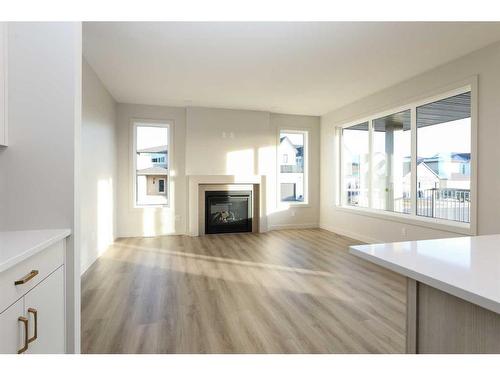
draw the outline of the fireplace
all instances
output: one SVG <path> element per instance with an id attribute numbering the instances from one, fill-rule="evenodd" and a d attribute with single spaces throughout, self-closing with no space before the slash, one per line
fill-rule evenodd
<path id="1" fill-rule="evenodd" d="M 252 190 L 245 191 L 205 191 L 205 234 L 226 233 L 252 232 Z"/>

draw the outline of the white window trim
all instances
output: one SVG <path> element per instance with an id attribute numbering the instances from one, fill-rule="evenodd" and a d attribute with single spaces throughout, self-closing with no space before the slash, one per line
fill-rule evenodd
<path id="1" fill-rule="evenodd" d="M 336 189 L 335 209 L 351 213 L 436 229 L 460 234 L 477 235 L 477 138 L 478 130 L 477 107 L 478 78 L 474 76 L 452 86 L 442 89 L 420 99 L 411 101 L 407 104 L 392 108 L 337 125 L 335 135 L 338 140 L 337 164 L 338 169 Z M 471 196 L 470 223 L 465 223 L 448 220 L 418 216 L 415 211 L 416 205 L 416 186 L 417 182 L 416 165 L 417 140 L 416 133 L 416 108 L 446 98 L 464 93 L 471 91 L 471 174 L 470 178 L 471 184 L 470 192 Z M 370 133 L 372 126 L 372 121 L 378 118 L 410 109 L 411 113 L 411 156 L 412 184 L 411 189 L 412 209 L 410 214 L 391 212 L 371 208 L 372 195 L 371 174 L 373 169 L 370 164 L 369 184 L 369 207 L 358 207 L 345 204 L 345 198 L 343 192 L 343 154 L 344 150 L 341 131 L 344 128 L 363 123 L 368 121 Z M 372 136 L 369 145 L 370 163 L 372 162 Z"/>
<path id="2" fill-rule="evenodd" d="M 287 206 L 288 207 L 310 207 L 309 198 L 309 161 L 310 157 L 309 148 L 309 137 L 310 129 L 304 129 L 277 128 L 277 139 L 276 158 L 277 162 L 276 173 L 276 190 L 277 203 L 279 207 Z M 305 156 L 304 165 L 304 202 L 297 202 L 281 201 L 280 190 L 280 169 L 281 161 L 279 160 L 279 156 L 280 136 L 282 132 L 296 134 L 302 134 L 304 137 L 304 158 Z"/>
<path id="3" fill-rule="evenodd" d="M 173 159 L 173 121 L 169 120 L 145 119 L 134 118 L 130 120 L 130 168 L 129 179 L 131 208 L 135 210 L 154 209 L 162 209 L 170 208 L 171 204 L 171 196 L 172 182 L 171 175 Z M 137 204 L 136 170 L 137 160 L 136 144 L 137 136 L 137 127 L 145 125 L 156 127 L 167 128 L 168 137 L 167 156 L 167 167 L 168 165 L 167 180 L 165 186 L 167 190 L 167 204 Z"/>

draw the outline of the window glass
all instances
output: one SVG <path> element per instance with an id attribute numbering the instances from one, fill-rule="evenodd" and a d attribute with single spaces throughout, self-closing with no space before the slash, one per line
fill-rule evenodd
<path id="1" fill-rule="evenodd" d="M 367 122 L 345 128 L 342 130 L 343 147 L 344 151 L 342 156 L 343 164 L 343 189 L 344 193 L 343 200 L 345 204 L 355 206 L 368 207 L 369 202 L 368 198 L 369 170 L 369 124 Z"/>
<path id="2" fill-rule="evenodd" d="M 136 205 L 168 205 L 168 166 L 167 162 L 168 158 L 168 127 L 164 126 L 154 126 L 146 124 L 141 124 L 136 126 L 136 142 L 135 146 L 136 174 Z"/>
<path id="3" fill-rule="evenodd" d="M 417 215 L 470 223 L 471 130 L 471 92 L 465 93 L 424 105 L 417 108 Z"/>
<path id="4" fill-rule="evenodd" d="M 375 208 L 394 212 L 407 213 L 411 213 L 411 202 L 410 198 L 412 178 L 411 177 L 411 125 L 410 110 L 407 110 L 373 120 L 373 164 L 372 187 L 372 207 Z"/>
<path id="5" fill-rule="evenodd" d="M 280 134 L 279 154 L 278 159 L 280 161 L 279 170 L 279 188 L 280 200 L 283 202 L 306 202 L 306 192 L 305 169 L 306 162 L 307 132 L 291 132 L 281 131 Z"/>

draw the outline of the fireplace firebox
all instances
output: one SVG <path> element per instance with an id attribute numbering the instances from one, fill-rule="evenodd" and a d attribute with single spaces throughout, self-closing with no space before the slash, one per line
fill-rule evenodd
<path id="1" fill-rule="evenodd" d="M 205 191 L 205 234 L 229 233 L 252 232 L 252 191 Z"/>

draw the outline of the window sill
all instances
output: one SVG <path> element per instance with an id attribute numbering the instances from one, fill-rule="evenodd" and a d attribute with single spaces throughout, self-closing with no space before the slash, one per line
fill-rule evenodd
<path id="1" fill-rule="evenodd" d="M 158 205 L 154 204 L 156 205 L 135 205 L 131 207 L 135 210 L 138 209 L 138 210 L 151 209 L 168 209 L 169 207 L 169 205 L 168 204 L 164 205 Z"/>
<path id="2" fill-rule="evenodd" d="M 311 205 L 307 202 L 285 202 L 282 201 L 278 202 L 278 205 L 282 207 L 294 207 L 309 208 L 310 206 Z"/>
<path id="3" fill-rule="evenodd" d="M 356 214 L 375 218 L 379 219 L 388 220 L 401 223 L 429 228 L 436 230 L 465 235 L 476 235 L 476 231 L 472 223 L 464 223 L 441 219 L 417 216 L 381 211 L 373 209 L 347 206 L 341 205 L 336 205 L 334 209 L 352 214 Z"/>

